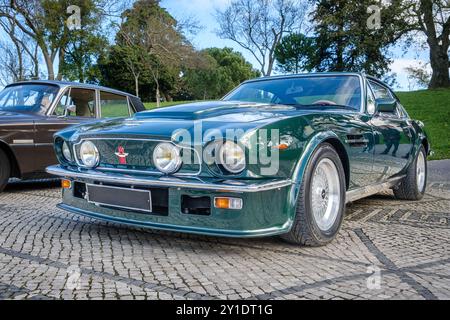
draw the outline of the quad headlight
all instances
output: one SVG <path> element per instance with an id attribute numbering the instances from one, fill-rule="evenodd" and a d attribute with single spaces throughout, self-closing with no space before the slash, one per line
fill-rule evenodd
<path id="1" fill-rule="evenodd" d="M 99 153 L 97 148 L 94 143 L 90 141 L 86 141 L 81 144 L 80 151 L 80 158 L 82 162 L 86 167 L 91 168 L 96 167 L 99 163 Z"/>
<path id="2" fill-rule="evenodd" d="M 230 141 L 226 141 L 220 148 L 218 152 L 218 163 L 222 165 L 225 169 L 231 173 L 236 174 L 240 173 L 244 170 L 246 166 L 246 162 L 245 153 L 244 149 L 236 143 Z"/>
<path id="3" fill-rule="evenodd" d="M 68 144 L 66 143 L 68 142 L 63 142 L 62 148 L 62 152 L 65 159 L 66 160 L 70 162 L 72 161 L 72 155 Z"/>
<path id="4" fill-rule="evenodd" d="M 171 174 L 177 172 L 180 168 L 182 164 L 182 159 L 180 153 L 180 148 L 170 143 L 160 143 L 155 147 L 153 154 L 153 162 L 157 169 L 163 173 L 167 174 Z"/>

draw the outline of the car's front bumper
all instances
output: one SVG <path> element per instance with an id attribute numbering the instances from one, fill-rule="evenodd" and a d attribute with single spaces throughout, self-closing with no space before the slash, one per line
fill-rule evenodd
<path id="1" fill-rule="evenodd" d="M 159 177 L 143 175 L 134 175 L 53 166 L 46 169 L 48 173 L 80 183 L 113 185 L 127 188 L 131 187 L 150 188 L 163 188 L 167 190 L 168 198 L 167 204 L 168 208 L 166 215 L 158 215 L 119 210 L 95 205 L 82 198 L 75 196 L 73 189 L 63 189 L 63 203 L 59 206 L 66 210 L 94 218 L 137 226 L 158 229 L 212 235 L 236 237 L 252 237 L 274 235 L 288 232 L 291 226 L 295 210 L 295 200 L 296 189 L 294 184 L 289 180 L 242 181 L 230 180 L 189 178 Z M 182 213 L 181 200 L 182 196 L 197 197 L 211 197 L 211 211 L 209 215 L 199 215 Z M 234 197 L 243 199 L 243 208 L 239 210 L 220 209 L 214 208 L 214 197 Z"/>

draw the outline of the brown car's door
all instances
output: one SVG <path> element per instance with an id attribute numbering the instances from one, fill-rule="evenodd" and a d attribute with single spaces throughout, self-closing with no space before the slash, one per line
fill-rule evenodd
<path id="1" fill-rule="evenodd" d="M 69 88 L 56 104 L 50 115 L 35 122 L 36 133 L 35 144 L 35 162 L 37 167 L 45 170 L 46 167 L 57 163 L 53 145 L 53 135 L 57 132 L 67 127 L 85 122 L 94 120 L 98 116 L 97 105 L 97 90 L 81 88 Z M 68 105 L 75 105 L 77 109 L 75 113 L 65 113 L 65 107 Z"/>

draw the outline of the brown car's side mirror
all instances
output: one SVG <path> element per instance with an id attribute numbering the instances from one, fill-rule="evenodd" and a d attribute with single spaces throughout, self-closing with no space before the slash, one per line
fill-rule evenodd
<path id="1" fill-rule="evenodd" d="M 396 109 L 397 105 L 397 101 L 394 99 L 376 99 L 376 110 L 379 112 L 394 113 Z"/>

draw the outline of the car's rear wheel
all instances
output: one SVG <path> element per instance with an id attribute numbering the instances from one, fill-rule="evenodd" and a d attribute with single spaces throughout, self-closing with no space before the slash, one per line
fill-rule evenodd
<path id="1" fill-rule="evenodd" d="M 400 184 L 393 189 L 395 197 L 399 199 L 406 200 L 418 200 L 422 199 L 424 195 L 426 190 L 427 174 L 427 167 L 426 152 L 423 146 L 421 146 L 418 153 L 417 157 L 409 167 L 407 171 L 406 177 L 400 182 Z"/>
<path id="2" fill-rule="evenodd" d="M 309 246 L 320 246 L 325 245 L 333 240 L 339 231 L 344 216 L 345 208 L 345 197 L 346 189 L 344 169 L 338 154 L 330 144 L 326 143 L 320 145 L 311 158 L 306 169 L 299 193 L 296 210 L 296 216 L 290 232 L 282 236 L 284 240 L 297 244 Z"/>
<path id="3" fill-rule="evenodd" d="M 0 192 L 2 192 L 7 184 L 10 177 L 11 171 L 10 163 L 8 158 L 4 151 L 0 149 Z"/>

